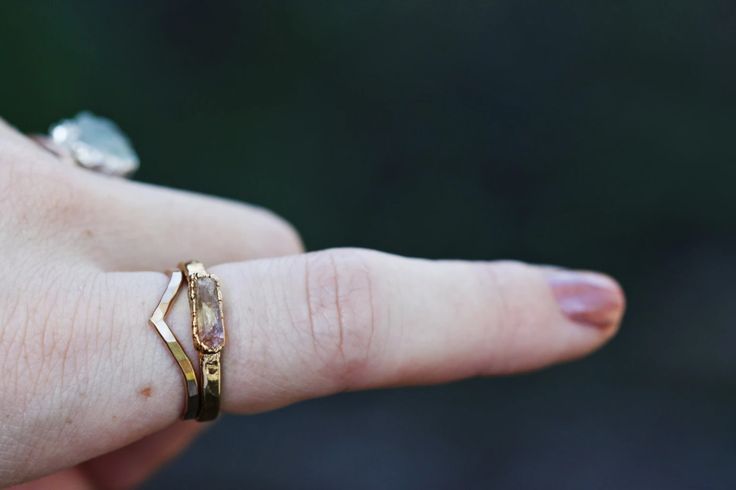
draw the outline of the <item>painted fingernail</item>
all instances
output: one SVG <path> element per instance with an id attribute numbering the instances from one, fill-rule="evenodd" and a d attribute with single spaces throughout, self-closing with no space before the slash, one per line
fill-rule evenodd
<path id="1" fill-rule="evenodd" d="M 605 275 L 589 272 L 578 272 L 562 270 L 549 270 L 548 275 L 548 281 L 550 286 L 562 312 L 574 322 L 603 329 L 612 327 L 620 322 L 625 306 L 625 298 L 620 286 L 613 280 Z"/>

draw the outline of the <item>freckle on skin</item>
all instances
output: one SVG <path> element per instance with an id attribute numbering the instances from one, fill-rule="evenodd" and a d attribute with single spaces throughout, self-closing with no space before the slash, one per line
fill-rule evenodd
<path id="1" fill-rule="evenodd" d="M 152 389 L 149 385 L 149 387 L 142 388 L 139 393 L 144 397 L 146 398 L 150 398 L 152 394 Z"/>
<path id="2" fill-rule="evenodd" d="M 83 231 L 85 236 L 90 238 L 93 237 L 94 234 L 92 230 L 91 229 L 87 229 Z"/>
<path id="3" fill-rule="evenodd" d="M 66 418 L 65 421 L 66 424 L 70 424 L 72 423 L 72 419 L 70 418 Z"/>

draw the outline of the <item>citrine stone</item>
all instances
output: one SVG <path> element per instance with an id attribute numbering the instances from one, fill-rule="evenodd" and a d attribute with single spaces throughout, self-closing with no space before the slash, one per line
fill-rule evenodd
<path id="1" fill-rule="evenodd" d="M 224 328 L 222 311 L 218 300 L 217 287 L 216 281 L 210 277 L 199 277 L 196 281 L 196 289 L 195 294 L 197 322 L 197 334 L 202 345 L 211 350 L 219 350 L 224 344 Z"/>

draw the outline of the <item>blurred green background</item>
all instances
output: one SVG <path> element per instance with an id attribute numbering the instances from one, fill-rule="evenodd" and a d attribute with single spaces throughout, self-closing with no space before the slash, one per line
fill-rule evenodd
<path id="1" fill-rule="evenodd" d="M 736 4 L 731 0 L 681 1 L 543 1 L 539 0 L 338 2 L 193 1 L 55 2 L 8 0 L 0 3 L 0 115 L 25 132 L 44 132 L 50 123 L 85 109 L 113 118 L 130 136 L 143 161 L 138 179 L 257 203 L 281 213 L 300 230 L 309 249 L 358 245 L 411 256 L 481 259 L 509 258 L 608 271 L 621 280 L 628 294 L 629 310 L 620 335 L 601 352 L 587 360 L 522 377 L 468 381 L 447 386 L 342 395 L 252 417 L 227 417 L 149 484 L 149 488 L 364 489 L 557 489 L 736 488 L 736 302 L 734 298 L 736 206 L 732 189 L 736 174 Z M 203 452 L 222 458 L 217 472 L 203 471 Z"/>

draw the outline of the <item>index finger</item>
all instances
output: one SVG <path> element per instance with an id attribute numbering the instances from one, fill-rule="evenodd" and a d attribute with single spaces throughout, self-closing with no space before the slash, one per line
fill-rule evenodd
<path id="1" fill-rule="evenodd" d="M 623 310 L 623 296 L 617 284 L 603 275 L 544 269 L 517 263 L 433 262 L 359 250 L 337 250 L 212 267 L 222 280 L 229 339 L 223 355 L 223 409 L 245 414 L 343 390 L 450 381 L 468 376 L 500 374 L 530 370 L 584 355 L 599 347 L 616 332 Z M 85 298 L 77 308 L 57 306 L 50 316 L 55 322 L 39 332 L 30 326 L 21 348 L 32 355 L 9 362 L 13 379 L 4 386 L 3 413 L 10 413 L 13 423 L 2 429 L 2 437 L 15 444 L 4 444 L 0 481 L 11 482 L 38 476 L 117 448 L 170 424 L 180 415 L 184 396 L 179 369 L 147 321 L 169 279 L 161 273 L 114 273 L 97 276 L 84 286 Z M 179 300 L 168 322 L 195 361 L 191 345 L 188 305 Z M 30 383 L 20 383 L 20 375 L 37 372 Z M 45 346 L 43 357 L 31 352 L 40 345 Z"/>

